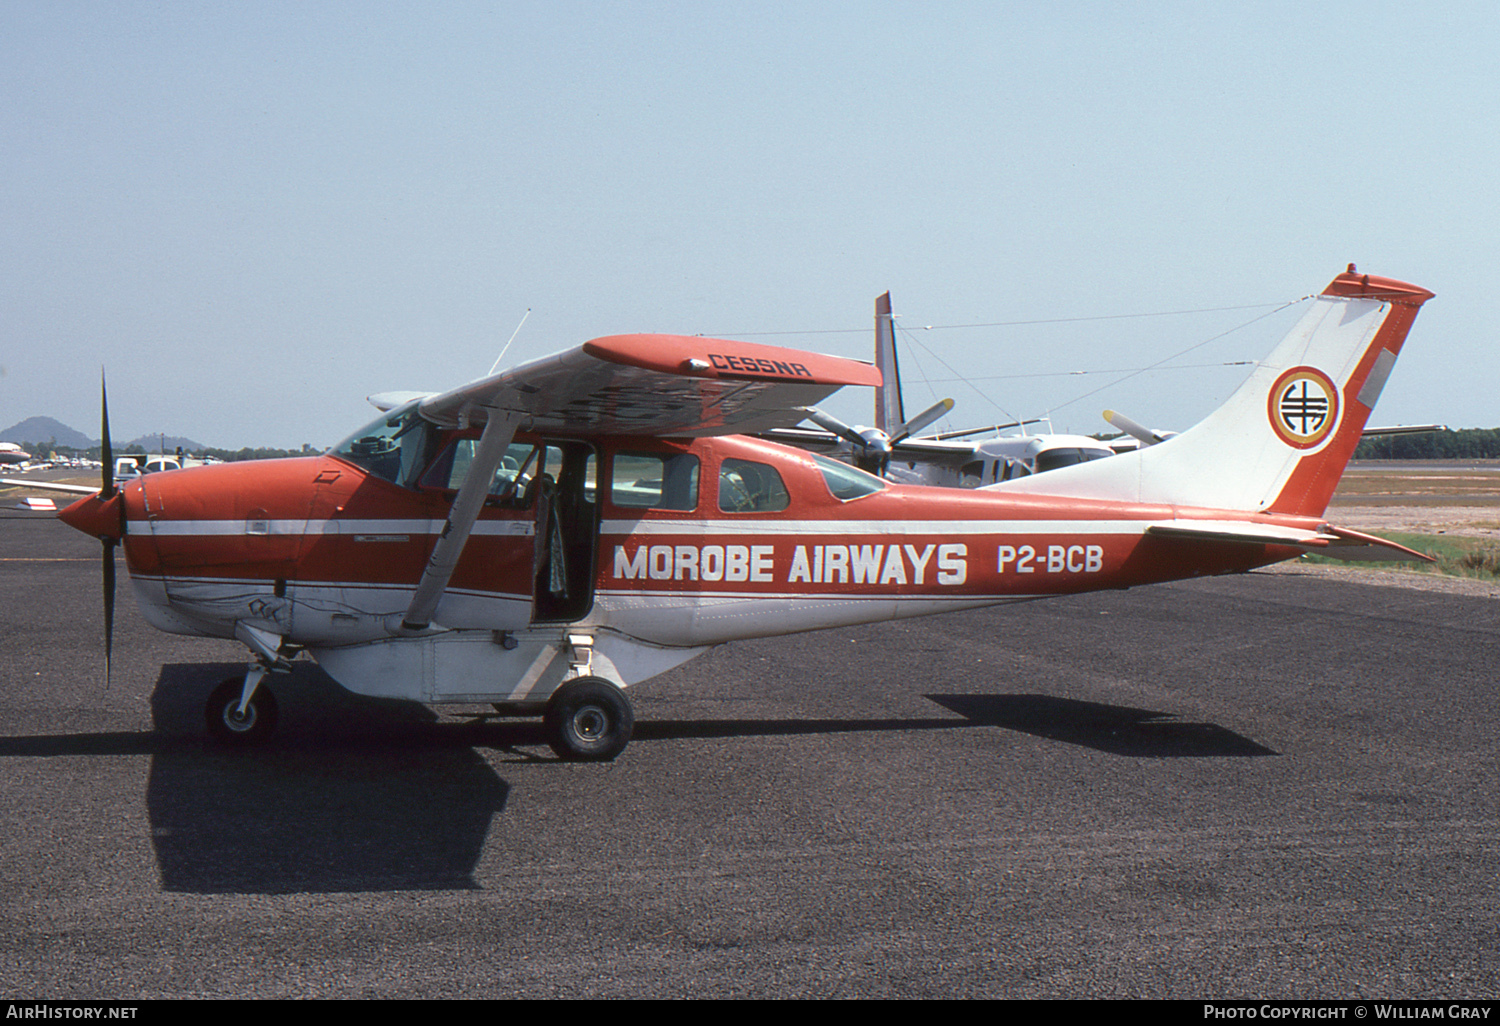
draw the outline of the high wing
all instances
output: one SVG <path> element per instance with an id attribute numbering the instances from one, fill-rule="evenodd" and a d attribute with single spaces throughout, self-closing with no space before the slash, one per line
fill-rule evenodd
<path id="1" fill-rule="evenodd" d="M 744 433 L 794 425 L 806 416 L 805 408 L 846 385 L 879 386 L 882 376 L 874 366 L 856 361 L 776 347 L 691 336 L 637 334 L 603 337 L 578 347 L 419 401 L 416 408 L 422 418 L 448 427 L 484 426 L 473 460 L 400 626 L 404 632 L 426 631 L 486 497 L 490 479 L 517 430 L 584 436 L 607 434 L 696 437 Z"/>
<path id="2" fill-rule="evenodd" d="M 880 386 L 881 374 L 872 364 L 778 347 L 692 336 L 635 334 L 599 338 L 570 351 L 543 358 L 421 400 L 418 409 L 423 418 L 446 427 L 485 424 L 493 411 L 518 418 L 520 429 L 570 435 L 616 434 L 687 437 L 748 433 L 795 425 L 807 416 L 800 408 L 815 404 L 845 385 Z"/>

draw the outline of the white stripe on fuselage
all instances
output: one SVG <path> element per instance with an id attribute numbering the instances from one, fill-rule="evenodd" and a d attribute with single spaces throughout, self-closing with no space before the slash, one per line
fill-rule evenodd
<path id="1" fill-rule="evenodd" d="M 703 535 L 830 536 L 883 534 L 904 535 L 956 535 L 1075 534 L 1106 535 L 1144 534 L 1145 528 L 1163 518 L 1144 520 L 1045 520 L 1041 519 L 892 521 L 880 520 L 764 520 L 711 519 L 607 520 L 600 524 L 601 535 Z M 197 537 L 331 535 L 350 536 L 437 535 L 446 521 L 433 519 L 236 520 L 171 520 L 135 521 L 157 536 Z M 479 536 L 533 536 L 535 525 L 529 520 L 478 520 L 472 533 Z"/>
<path id="2" fill-rule="evenodd" d="M 748 535 L 817 536 L 864 535 L 956 535 L 1065 534 L 1118 535 L 1143 534 L 1149 524 L 1160 522 L 1160 518 L 1149 520 L 912 520 L 825 520 L 803 521 L 775 520 L 700 520 L 604 521 L 599 532 L 607 536 L 689 534 L 739 536 Z"/>

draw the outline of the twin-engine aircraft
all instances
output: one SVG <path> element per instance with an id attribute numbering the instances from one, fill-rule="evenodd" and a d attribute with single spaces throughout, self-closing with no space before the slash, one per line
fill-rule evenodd
<path id="1" fill-rule="evenodd" d="M 1313 551 L 1348 558 L 1425 558 L 1382 540 L 1330 525 L 1321 516 L 1428 290 L 1350 271 L 1329 284 L 1294 330 L 1225 405 L 1193 429 L 1150 448 L 971 491 L 894 484 L 830 458 L 745 435 L 795 424 L 839 386 L 879 386 L 881 371 L 861 361 L 696 336 L 609 336 L 441 394 L 372 396 L 381 416 L 321 456 L 171 470 L 115 486 L 106 453 L 104 487 L 58 515 L 105 544 L 107 638 L 115 545 L 123 544 L 132 586 L 147 620 L 166 632 L 240 639 L 254 658 L 246 674 L 222 683 L 206 708 L 209 731 L 226 741 L 259 742 L 274 728 L 277 706 L 266 679 L 304 651 L 351 692 L 431 703 L 493 703 L 503 711 L 543 715 L 549 744 L 562 759 L 614 759 L 629 742 L 635 717 L 624 690 L 725 642 L 1251 569 Z"/>
<path id="2" fill-rule="evenodd" d="M 1096 438 L 1069 434 L 1024 434 L 973 441 L 959 441 L 972 435 L 1025 427 L 1043 418 L 922 437 L 916 432 L 953 410 L 954 401 L 946 398 L 909 420 L 905 417 L 890 295 L 888 291 L 875 299 L 875 364 L 882 374 L 882 384 L 875 390 L 874 427 L 849 426 L 820 411 L 810 411 L 809 419 L 819 428 L 773 429 L 761 437 L 830 455 L 898 483 L 974 488 L 1113 455 L 1116 449 Z"/>

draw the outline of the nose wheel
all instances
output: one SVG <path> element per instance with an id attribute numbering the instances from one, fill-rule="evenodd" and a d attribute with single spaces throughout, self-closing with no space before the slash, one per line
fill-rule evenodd
<path id="1" fill-rule="evenodd" d="M 211 694 L 205 710 L 206 723 L 210 736 L 221 742 L 237 746 L 261 744 L 273 733 L 277 719 L 277 704 L 271 691 L 263 686 L 257 686 L 245 708 L 240 710 L 245 682 L 243 677 L 231 677 L 222 682 Z"/>
<path id="2" fill-rule="evenodd" d="M 609 681 L 599 677 L 580 677 L 566 683 L 556 691 L 548 703 L 543 719 L 549 745 L 560 758 L 569 761 L 610 761 L 617 757 L 629 743 L 633 733 L 634 719 L 632 706 L 622 690 Z"/>

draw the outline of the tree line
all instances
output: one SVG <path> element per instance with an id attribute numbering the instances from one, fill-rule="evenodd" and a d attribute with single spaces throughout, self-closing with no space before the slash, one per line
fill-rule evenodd
<path id="1" fill-rule="evenodd" d="M 246 447 L 236 450 L 231 450 L 209 447 L 183 452 L 186 456 L 221 460 L 227 462 L 293 457 L 317 454 L 323 451 L 305 444 L 301 449 L 293 450 L 265 447 Z M 49 442 L 27 443 L 25 447 L 35 459 L 44 460 L 56 457 L 102 459 L 102 446 L 97 445 L 87 448 L 80 448 Z M 156 451 L 136 442 L 112 449 L 115 456 L 150 454 Z M 177 455 L 176 449 L 168 454 Z"/>
<path id="2" fill-rule="evenodd" d="M 1500 459 L 1500 429 L 1481 429 L 1476 428 L 1409 434 L 1372 437 L 1363 439 L 1352 457 L 1358 460 L 1403 459 Z"/>

